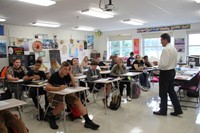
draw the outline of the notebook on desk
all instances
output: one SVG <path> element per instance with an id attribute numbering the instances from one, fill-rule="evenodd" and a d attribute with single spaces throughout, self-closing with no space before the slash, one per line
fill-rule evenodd
<path id="1" fill-rule="evenodd" d="M 48 82 L 46 81 L 48 80 L 36 80 L 31 82 L 34 84 L 39 85 L 40 85 Z"/>

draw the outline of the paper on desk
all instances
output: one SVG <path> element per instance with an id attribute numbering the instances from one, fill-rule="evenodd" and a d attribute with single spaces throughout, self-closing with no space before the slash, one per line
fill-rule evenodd
<path id="1" fill-rule="evenodd" d="M 19 79 L 18 82 L 23 82 L 23 79 Z"/>
<path id="2" fill-rule="evenodd" d="M 64 92 L 73 93 L 74 92 L 74 88 L 67 88 L 63 90 Z"/>
<path id="3" fill-rule="evenodd" d="M 9 104 L 9 103 L 4 101 L 0 101 L 0 106 L 4 106 Z"/>
<path id="4" fill-rule="evenodd" d="M 176 79 L 188 79 L 188 76 L 180 75 L 181 76 L 176 76 Z"/>

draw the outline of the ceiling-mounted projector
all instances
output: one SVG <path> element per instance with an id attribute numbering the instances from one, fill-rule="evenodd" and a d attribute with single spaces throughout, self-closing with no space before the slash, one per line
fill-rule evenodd
<path id="1" fill-rule="evenodd" d="M 113 11 L 115 7 L 114 6 L 112 3 L 112 0 L 109 0 L 109 3 L 108 4 L 104 4 L 103 6 L 102 1 L 103 0 L 100 0 L 99 4 L 99 8 L 105 11 Z"/>

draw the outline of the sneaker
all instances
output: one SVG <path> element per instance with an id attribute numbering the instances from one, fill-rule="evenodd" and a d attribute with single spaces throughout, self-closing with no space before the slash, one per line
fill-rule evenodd
<path id="1" fill-rule="evenodd" d="M 141 89 L 144 91 L 148 91 L 148 88 L 141 86 Z"/>
<path id="2" fill-rule="evenodd" d="M 85 128 L 89 128 L 95 130 L 97 130 L 100 126 L 91 121 L 86 121 L 88 122 L 85 122 L 84 126 Z"/>
<path id="3" fill-rule="evenodd" d="M 48 115 L 48 121 L 50 125 L 51 128 L 54 129 L 58 129 L 58 125 L 56 123 L 55 116 L 52 115 L 52 113 L 49 117 Z"/>
<path id="4" fill-rule="evenodd" d="M 131 96 L 127 96 L 127 101 L 131 101 L 132 99 L 129 97 Z"/>

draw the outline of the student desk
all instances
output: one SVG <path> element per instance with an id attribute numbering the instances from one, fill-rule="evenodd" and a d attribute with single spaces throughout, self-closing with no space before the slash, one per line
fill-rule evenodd
<path id="1" fill-rule="evenodd" d="M 32 81 L 32 84 L 24 85 L 27 87 L 29 87 L 28 92 L 30 88 L 35 88 L 37 91 L 37 98 L 38 106 L 37 104 L 38 108 L 38 119 L 40 119 L 40 115 L 39 104 L 40 99 L 39 98 L 39 88 L 44 87 L 47 83 L 46 84 L 47 80 L 45 80 L 42 84 L 42 82 L 41 80 L 41 84 L 36 84 L 35 82 L 37 81 Z"/>
<path id="2" fill-rule="evenodd" d="M 107 101 L 106 96 L 106 84 L 116 82 L 118 83 L 118 91 L 119 89 L 119 82 L 117 82 L 123 79 L 121 78 L 113 78 L 115 79 L 111 78 L 103 78 L 93 81 L 93 83 L 100 83 L 104 84 L 104 92 L 106 101 Z M 105 112 L 106 115 L 107 113 L 107 108 L 106 104 L 104 104 Z M 95 84 L 94 85 L 95 87 Z"/>
<path id="3" fill-rule="evenodd" d="M 6 100 L 0 101 L 0 110 L 4 110 L 12 108 L 18 107 L 18 111 L 20 116 L 20 120 L 22 118 L 21 115 L 21 110 L 20 106 L 27 104 L 26 102 L 20 100 L 14 99 L 10 99 Z"/>
<path id="4" fill-rule="evenodd" d="M 19 81 L 7 81 L 12 84 L 16 84 L 16 90 L 19 90 L 19 88 L 20 90 L 19 85 L 23 83 L 25 81 L 22 79 L 17 80 Z M 18 92 L 17 99 L 21 99 L 19 95 L 19 94 Z"/>
<path id="5" fill-rule="evenodd" d="M 66 110 L 65 96 L 68 94 L 74 93 L 82 91 L 84 92 L 84 96 L 85 94 L 85 90 L 86 90 L 90 89 L 87 87 L 83 87 L 77 86 L 79 87 L 67 87 L 66 89 L 59 91 L 50 91 L 50 93 L 61 95 L 63 96 L 64 110 L 63 109 L 64 115 L 63 113 L 64 117 L 64 121 L 63 124 L 64 128 L 64 132 L 66 133 L 66 117 L 65 108 Z"/>

